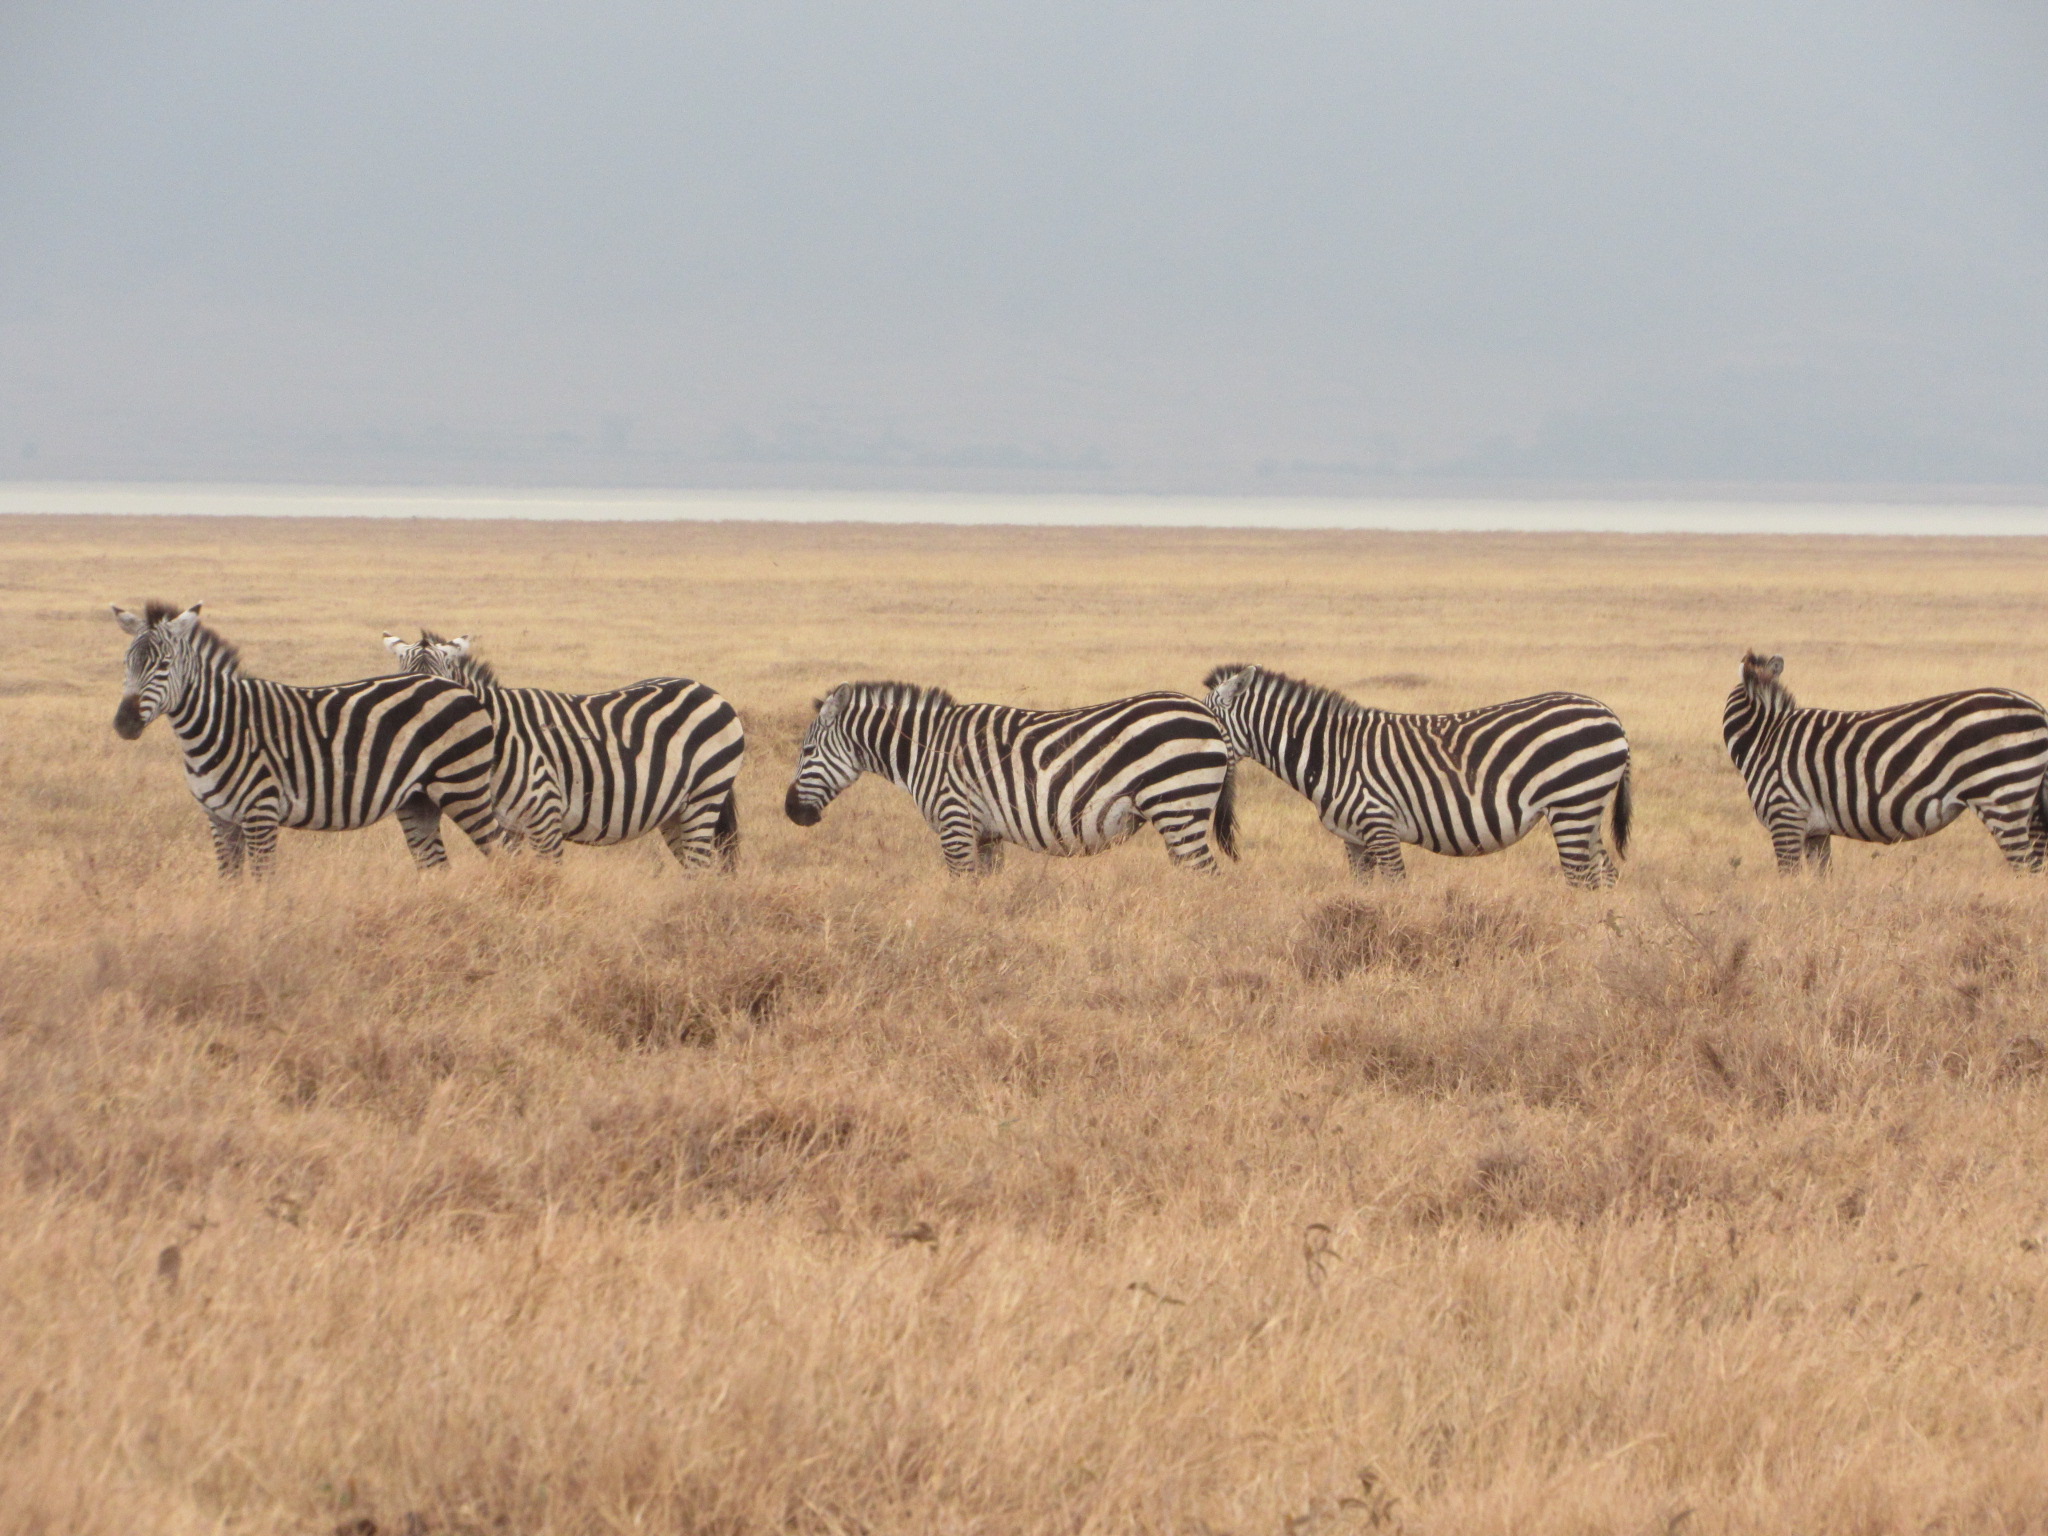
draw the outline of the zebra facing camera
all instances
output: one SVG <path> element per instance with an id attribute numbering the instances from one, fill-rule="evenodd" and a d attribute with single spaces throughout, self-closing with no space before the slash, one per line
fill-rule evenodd
<path id="1" fill-rule="evenodd" d="M 303 687 L 247 676 L 234 647 L 200 623 L 200 604 L 181 611 L 154 601 L 140 615 L 113 605 L 115 619 L 132 635 L 128 683 L 113 722 L 118 735 L 132 741 L 158 711 L 170 718 L 186 758 L 188 786 L 207 814 L 222 875 L 268 872 L 280 829 L 341 830 L 396 818 L 416 865 L 431 869 L 447 862 L 440 826 L 445 815 L 483 852 L 523 848 L 554 859 L 563 842 L 618 843 L 658 830 L 684 869 L 733 868 L 739 831 L 732 787 L 745 745 L 737 713 L 714 690 L 683 677 L 650 678 L 605 693 L 581 695 L 502 687 L 491 668 L 469 656 L 469 635 L 433 647 L 454 652 L 455 678 L 429 675 L 418 650 L 387 634 L 384 641 L 406 664 L 400 674 Z M 195 777 L 201 741 L 232 743 L 231 772 Z M 619 736 L 611 722 L 622 715 L 637 727 L 632 743 Z M 380 715 L 398 723 L 392 731 L 367 728 Z M 294 750 L 270 751 L 282 734 Z M 355 783 L 358 793 L 335 794 L 342 783 Z M 136 673 L 146 665 L 150 677 L 138 689 Z M 618 787 L 627 767 L 634 790 Z M 573 741 L 593 750 L 564 750 Z"/>

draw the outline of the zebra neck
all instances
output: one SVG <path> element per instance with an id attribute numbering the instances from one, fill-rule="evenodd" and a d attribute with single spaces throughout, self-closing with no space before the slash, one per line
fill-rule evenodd
<path id="1" fill-rule="evenodd" d="M 1731 757 L 1738 767 L 1746 769 L 1764 736 L 1774 722 L 1790 712 L 1786 710 L 1767 710 L 1760 707 L 1755 700 L 1744 695 L 1732 701 L 1724 722 L 1724 740 Z"/>
<path id="2" fill-rule="evenodd" d="M 1324 796 L 1339 778 L 1338 762 L 1349 758 L 1349 744 L 1330 716 L 1320 715 L 1290 724 L 1277 720 L 1247 743 L 1249 755 L 1299 793 L 1320 805 Z"/>
<path id="3" fill-rule="evenodd" d="M 906 789 L 911 787 L 921 763 L 946 737 L 951 710 L 929 707 L 913 711 L 894 710 L 865 719 L 858 731 L 848 732 L 864 771 L 875 773 Z"/>
<path id="4" fill-rule="evenodd" d="M 236 731 L 251 714 L 250 701 L 256 682 L 221 672 L 202 672 L 181 694 L 175 706 L 166 709 L 165 715 L 179 741 L 189 749 L 219 740 L 225 732 Z"/>

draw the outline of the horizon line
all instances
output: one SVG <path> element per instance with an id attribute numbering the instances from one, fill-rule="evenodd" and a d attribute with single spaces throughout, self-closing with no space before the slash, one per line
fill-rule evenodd
<path id="1" fill-rule="evenodd" d="M 1438 489 L 1434 494 L 1364 495 L 1224 493 L 646 488 L 551 486 L 354 485 L 277 482 L 0 480 L 0 515 L 385 519 L 580 522 L 740 522 L 865 525 L 1478 533 L 1757 534 L 1940 537 L 2048 536 L 2048 488 L 1863 486 L 1602 488 Z"/>

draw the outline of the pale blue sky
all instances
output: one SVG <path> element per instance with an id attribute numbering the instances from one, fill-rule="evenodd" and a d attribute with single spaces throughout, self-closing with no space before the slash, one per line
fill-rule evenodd
<path id="1" fill-rule="evenodd" d="M 202 477 L 379 482 L 1348 490 L 1421 479 L 2048 482 L 2048 29 L 2039 4 L 1929 3 L 1020 5 L 323 4 L 130 0 L 0 9 L 0 477 Z"/>

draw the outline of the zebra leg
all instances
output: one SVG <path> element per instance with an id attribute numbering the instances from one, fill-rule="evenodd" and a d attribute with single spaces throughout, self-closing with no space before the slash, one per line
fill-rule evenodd
<path id="1" fill-rule="evenodd" d="M 522 827 L 501 826 L 500 846 L 508 850 L 516 850 L 528 846 L 540 857 L 558 861 L 561 857 L 563 841 L 560 813 L 550 815 L 544 812 L 534 822 Z"/>
<path id="2" fill-rule="evenodd" d="M 1806 834 L 1803 839 L 1802 854 L 1805 863 L 1821 874 L 1827 873 L 1831 863 L 1831 835 L 1824 833 Z"/>
<path id="3" fill-rule="evenodd" d="M 424 869 L 440 867 L 446 864 L 447 856 L 440 829 L 441 807 L 427 794 L 421 791 L 398 804 L 395 814 L 404 833 L 407 845 L 417 867 Z"/>
<path id="4" fill-rule="evenodd" d="M 736 785 L 729 783 L 719 803 L 719 810 L 713 826 L 712 842 L 721 870 L 726 873 L 733 873 L 737 868 L 740 835 Z"/>
<path id="5" fill-rule="evenodd" d="M 727 816 L 723 802 L 698 801 L 686 803 L 659 826 L 664 839 L 677 861 L 685 870 L 698 871 L 709 869 L 723 861 L 729 869 L 732 863 L 727 847 L 721 844 L 720 829 Z M 736 842 L 736 827 L 732 841 Z"/>
<path id="6" fill-rule="evenodd" d="M 1176 815 L 1156 812 L 1145 819 L 1161 833 L 1172 864 L 1206 873 L 1220 873 L 1220 868 L 1211 845 L 1211 818 L 1207 815 Z"/>
<path id="7" fill-rule="evenodd" d="M 1786 816 L 1766 823 L 1767 830 L 1770 836 L 1779 873 L 1789 875 L 1798 871 L 1809 850 L 1809 840 L 1803 817 Z"/>
<path id="8" fill-rule="evenodd" d="M 563 843 L 566 806 L 557 777 L 551 765 L 541 764 L 531 775 L 530 789 L 519 825 L 506 827 L 504 840 L 507 847 L 515 848 L 527 842 L 540 857 L 559 860 Z"/>
<path id="9" fill-rule="evenodd" d="M 1171 861 L 1175 866 L 1191 868 L 1206 873 L 1220 873 L 1220 868 L 1211 842 L 1218 799 L 1205 796 L 1197 800 L 1134 799 L 1130 802 L 1138 817 L 1158 831 L 1165 843 Z"/>
<path id="10" fill-rule="evenodd" d="M 1547 814 L 1561 866 L 1570 886 L 1586 889 L 1604 888 L 1614 884 L 1618 872 L 1600 840 L 1600 826 L 1604 805 L 1596 802 L 1592 807 L 1552 808 Z"/>
<path id="11" fill-rule="evenodd" d="M 274 861 L 278 821 L 274 810 L 257 813 L 245 813 L 240 829 L 242 842 L 246 851 L 247 867 L 254 878 L 262 878 L 269 873 Z"/>
<path id="12" fill-rule="evenodd" d="M 505 830 L 488 789 L 483 786 L 457 790 L 444 785 L 423 790 L 415 799 L 424 802 L 433 819 L 428 824 L 436 856 L 430 860 L 433 865 L 445 861 L 445 850 L 441 844 L 438 822 L 443 813 L 453 820 L 474 845 L 487 856 L 495 853 L 502 844 Z"/>
<path id="13" fill-rule="evenodd" d="M 976 849 L 976 871 L 981 874 L 993 874 L 1001 870 L 1004 854 L 1004 842 L 999 836 L 985 836 L 978 841 Z"/>
<path id="14" fill-rule="evenodd" d="M 930 821 L 940 840 L 943 855 L 950 873 L 970 876 L 984 871 L 980 849 L 984 834 L 980 819 L 965 803 L 950 801 L 940 807 Z"/>
<path id="15" fill-rule="evenodd" d="M 1354 876 L 1365 881 L 1381 877 L 1398 880 L 1405 878 L 1405 865 L 1399 839 L 1390 822 L 1372 821 L 1363 825 L 1356 834 L 1345 838 L 1348 861 Z"/>
<path id="16" fill-rule="evenodd" d="M 1973 808 L 1997 842 L 2009 865 L 2018 870 L 2040 872 L 2043 866 L 2043 851 L 2040 841 L 2042 835 L 2037 829 L 2037 807 L 2031 799 L 2021 804 L 1981 803 Z"/>
<path id="17" fill-rule="evenodd" d="M 224 877 L 237 877 L 243 872 L 245 861 L 245 840 L 241 826 L 237 823 L 220 816 L 209 814 L 209 822 L 220 874 Z"/>

